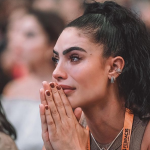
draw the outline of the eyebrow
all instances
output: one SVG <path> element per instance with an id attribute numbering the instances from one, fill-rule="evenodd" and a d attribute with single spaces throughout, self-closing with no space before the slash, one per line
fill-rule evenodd
<path id="1" fill-rule="evenodd" d="M 62 54 L 65 55 L 70 52 L 75 50 L 85 52 L 87 53 L 86 50 L 82 49 L 84 48 L 76 47 L 71 47 L 69 48 L 65 50 L 64 50 Z M 53 54 L 54 53 L 59 56 L 59 53 L 57 51 L 53 50 Z"/>
<path id="2" fill-rule="evenodd" d="M 59 56 L 59 53 L 57 51 L 53 50 L 53 54 L 54 53 Z"/>
<path id="3" fill-rule="evenodd" d="M 78 47 L 71 47 L 63 51 L 63 55 L 64 55 L 72 51 L 76 50 L 88 53 L 82 48 Z"/>

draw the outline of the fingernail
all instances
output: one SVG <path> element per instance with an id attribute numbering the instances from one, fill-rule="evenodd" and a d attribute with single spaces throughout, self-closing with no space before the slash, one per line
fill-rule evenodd
<path id="1" fill-rule="evenodd" d="M 60 87 L 59 85 L 55 87 L 59 90 L 61 90 L 61 86 Z"/>
<path id="2" fill-rule="evenodd" d="M 46 91 L 47 96 L 50 96 L 50 92 L 48 91 Z"/>
<path id="3" fill-rule="evenodd" d="M 55 87 L 54 83 L 50 83 L 50 85 L 53 89 Z"/>
<path id="4" fill-rule="evenodd" d="M 45 109 L 48 110 L 48 105 L 45 105 Z"/>

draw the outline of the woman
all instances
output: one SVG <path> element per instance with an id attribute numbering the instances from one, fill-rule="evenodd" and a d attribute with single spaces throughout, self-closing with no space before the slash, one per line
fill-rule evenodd
<path id="1" fill-rule="evenodd" d="M 53 50 L 54 54 L 53 59 L 56 65 L 56 67 L 53 73 L 54 83 L 50 83 L 49 87 L 47 83 L 44 83 L 44 88 L 40 89 L 41 102 L 40 109 L 42 128 L 42 136 L 46 150 L 67 150 L 71 149 L 76 150 L 83 150 L 87 149 L 96 150 L 123 150 L 127 149 L 134 150 L 150 150 L 150 139 L 149 135 L 150 131 L 150 70 L 150 40 L 146 31 L 145 25 L 133 14 L 124 8 L 113 2 L 104 2 L 103 4 L 95 2 L 87 5 L 84 15 L 69 23 L 60 36 Z M 76 120 L 72 110 L 78 107 L 81 107 L 84 113 L 87 124 L 87 129 L 81 127 Z"/>
<path id="2" fill-rule="evenodd" d="M 16 130 L 18 137 L 16 142 L 18 149 L 25 150 L 39 150 L 43 147 L 43 142 L 41 138 L 40 121 L 38 106 L 39 106 L 40 100 L 38 92 L 40 87 L 43 80 L 47 80 L 51 81 L 51 75 L 55 67 L 51 59 L 53 52 L 53 48 L 55 43 L 58 38 L 64 27 L 63 20 L 56 14 L 52 12 L 45 12 L 33 9 L 26 12 L 23 16 L 19 21 L 20 28 L 18 34 L 14 37 L 13 44 L 17 46 L 12 48 L 18 48 L 20 56 L 22 62 L 23 60 L 29 70 L 27 75 L 20 78 L 12 81 L 6 85 L 3 94 L 3 105 L 7 116 L 10 121 L 14 126 Z"/>

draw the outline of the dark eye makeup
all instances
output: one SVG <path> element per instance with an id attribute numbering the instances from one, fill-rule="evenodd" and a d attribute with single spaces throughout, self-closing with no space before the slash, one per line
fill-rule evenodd
<path id="1" fill-rule="evenodd" d="M 74 54 L 70 55 L 70 61 L 73 62 L 77 62 L 81 60 L 81 59 L 78 54 Z"/>
<path id="2" fill-rule="evenodd" d="M 58 64 L 59 60 L 58 58 L 54 57 L 52 57 L 52 61 L 56 64 L 54 65 Z"/>
<path id="3" fill-rule="evenodd" d="M 78 63 L 82 58 L 77 54 L 72 54 L 68 56 L 67 59 L 69 59 L 70 62 L 74 63 Z M 53 58 L 52 56 L 52 60 L 55 64 L 56 66 L 58 64 L 59 60 L 58 56 L 54 56 Z"/>

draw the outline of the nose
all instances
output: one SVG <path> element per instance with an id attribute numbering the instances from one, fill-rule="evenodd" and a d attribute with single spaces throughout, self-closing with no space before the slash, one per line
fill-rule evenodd
<path id="1" fill-rule="evenodd" d="M 67 74 L 65 70 L 64 65 L 60 63 L 58 63 L 58 64 L 53 72 L 53 78 L 57 81 L 59 81 L 67 79 Z"/>

